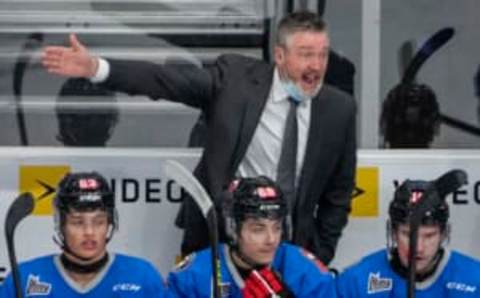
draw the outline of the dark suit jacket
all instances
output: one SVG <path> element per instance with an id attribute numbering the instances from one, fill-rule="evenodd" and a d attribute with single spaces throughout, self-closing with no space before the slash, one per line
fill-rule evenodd
<path id="1" fill-rule="evenodd" d="M 328 84 L 333 86 L 353 96 L 354 94 L 354 81 L 355 69 L 354 64 L 345 57 L 338 54 L 332 49 L 329 52 L 328 63 L 324 81 Z M 208 136 L 206 125 L 205 115 L 201 113 L 191 131 L 188 142 L 188 147 L 205 147 Z M 176 60 L 175 62 L 172 61 L 168 63 L 189 63 Z"/>
<path id="2" fill-rule="evenodd" d="M 153 99 L 163 98 L 184 103 L 202 109 L 206 114 L 209 139 L 194 174 L 217 202 L 216 207 L 220 206 L 219 200 L 222 189 L 230 182 L 247 150 L 267 99 L 273 78 L 273 66 L 252 58 L 235 55 L 226 55 L 218 58 L 215 64 L 208 68 L 200 69 L 190 65 L 177 65 L 161 66 L 145 62 L 141 62 L 110 60 L 111 72 L 105 84 L 109 88 L 132 94 L 144 94 Z M 348 95 L 326 84 L 312 101 L 311 120 L 304 164 L 299 182 L 297 202 L 293 214 L 293 242 L 310 250 L 326 263 L 332 259 L 338 239 L 347 221 L 351 201 L 350 196 L 354 183 L 354 176 L 356 164 L 356 110 L 354 100 Z M 198 208 L 191 199 L 185 198 L 176 224 L 185 229 L 184 241 L 182 245 L 183 252 L 188 252 L 208 245 L 208 236 L 205 222 Z"/>

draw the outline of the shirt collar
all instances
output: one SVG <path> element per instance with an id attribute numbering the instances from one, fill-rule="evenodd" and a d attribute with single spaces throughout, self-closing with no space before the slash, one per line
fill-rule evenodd
<path id="1" fill-rule="evenodd" d="M 274 73 L 272 89 L 272 101 L 276 103 L 283 101 L 286 101 L 289 95 L 288 94 L 284 88 L 281 81 L 279 73 L 278 68 L 275 68 Z"/>

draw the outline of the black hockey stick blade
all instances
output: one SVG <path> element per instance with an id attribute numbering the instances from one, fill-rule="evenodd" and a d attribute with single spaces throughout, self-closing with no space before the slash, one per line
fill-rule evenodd
<path id="1" fill-rule="evenodd" d="M 468 178 L 467 174 L 464 170 L 458 169 L 454 169 L 445 173 L 439 177 L 435 180 L 431 182 L 422 195 L 422 199 L 418 202 L 413 210 L 412 214 L 410 215 L 411 221 L 413 220 L 415 224 L 420 222 L 425 213 L 441 203 L 441 201 L 445 200 L 447 195 L 454 192 L 462 186 L 468 184 Z"/>
<path id="2" fill-rule="evenodd" d="M 216 210 L 210 197 L 204 188 L 191 172 L 178 162 L 171 160 L 167 160 L 163 168 L 166 175 L 177 182 L 182 187 L 187 191 L 199 207 L 207 222 L 209 227 L 209 232 L 212 257 L 212 270 L 213 292 L 213 298 L 221 298 L 220 282 L 221 284 L 220 263 L 218 253 L 218 228 Z"/>
<path id="3" fill-rule="evenodd" d="M 445 196 L 455 191 L 464 185 L 468 184 L 468 178 L 467 174 L 464 170 L 458 169 L 454 169 L 444 174 L 440 177 L 435 180 L 434 183 L 440 197 L 445 199 Z"/>
<path id="4" fill-rule="evenodd" d="M 20 221 L 29 215 L 33 211 L 34 207 L 34 201 L 33 196 L 29 193 L 23 193 L 16 198 L 9 208 L 5 221 L 5 234 L 8 253 L 14 285 L 16 290 L 16 298 L 22 298 L 23 296 L 20 280 L 18 265 L 15 253 L 14 240 L 14 235 L 15 229 L 18 225 Z"/>
<path id="5" fill-rule="evenodd" d="M 413 82 L 419 70 L 426 60 L 432 56 L 432 54 L 449 41 L 453 36 L 455 32 L 452 27 L 447 27 L 438 31 L 423 44 L 410 63 L 405 72 L 402 79 L 402 83 L 407 84 Z"/>
<path id="6" fill-rule="evenodd" d="M 326 5 L 326 1 L 328 0 L 317 0 L 317 13 L 320 17 L 324 17 Z"/>
<path id="7" fill-rule="evenodd" d="M 5 233 L 7 237 L 14 234 L 14 231 L 20 221 L 27 216 L 33 211 L 34 205 L 34 200 L 32 194 L 27 192 L 22 194 L 16 198 L 9 208 L 6 218 L 5 223 Z"/>
<path id="8" fill-rule="evenodd" d="M 398 61 L 399 77 L 403 77 L 404 73 L 405 74 L 406 70 L 413 58 L 415 53 L 415 45 L 413 41 L 412 40 L 408 40 L 404 42 L 403 42 L 400 47 L 398 53 Z"/>

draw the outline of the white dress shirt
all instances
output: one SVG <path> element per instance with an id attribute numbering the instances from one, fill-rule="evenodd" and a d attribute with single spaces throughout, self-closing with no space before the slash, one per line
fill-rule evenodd
<path id="1" fill-rule="evenodd" d="M 242 177 L 253 177 L 263 175 L 276 180 L 277 174 L 277 168 L 281 152 L 284 130 L 288 113 L 290 107 L 289 96 L 283 86 L 277 69 L 275 69 L 272 87 L 264 109 L 251 141 L 248 147 L 246 154 L 240 164 L 236 175 Z M 298 138 L 297 149 L 296 186 L 298 186 L 298 180 L 303 164 L 307 142 L 310 119 L 311 98 L 299 103 L 297 107 Z"/>

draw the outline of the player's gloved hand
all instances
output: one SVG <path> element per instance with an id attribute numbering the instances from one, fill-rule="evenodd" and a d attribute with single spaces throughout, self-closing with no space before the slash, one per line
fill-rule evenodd
<path id="1" fill-rule="evenodd" d="M 283 282 L 280 276 L 272 270 L 266 267 L 260 270 L 252 270 L 252 271 L 245 281 L 245 286 L 243 289 L 243 298 L 271 298 L 276 297 L 289 298 L 293 298 L 294 296 L 292 292 L 289 289 Z"/>

